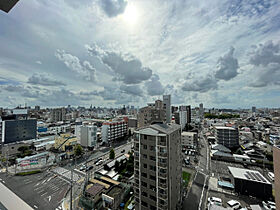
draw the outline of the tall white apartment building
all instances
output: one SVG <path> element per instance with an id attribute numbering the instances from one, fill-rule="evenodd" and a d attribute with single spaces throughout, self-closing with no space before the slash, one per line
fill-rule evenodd
<path id="1" fill-rule="evenodd" d="M 91 125 L 76 125 L 75 130 L 75 134 L 77 137 L 77 139 L 78 143 L 85 147 L 96 147 L 97 145 L 97 126 Z"/>
<path id="2" fill-rule="evenodd" d="M 182 141 L 182 147 L 187 148 L 193 148 L 197 145 L 197 141 L 198 137 L 197 133 L 193 132 L 182 132 L 181 137 L 182 135 L 181 143 Z"/>

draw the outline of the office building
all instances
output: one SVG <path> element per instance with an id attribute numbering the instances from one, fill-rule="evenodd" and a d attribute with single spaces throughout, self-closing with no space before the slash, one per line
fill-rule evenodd
<path id="1" fill-rule="evenodd" d="M 19 0 L 1 0 L 0 3 L 0 10 L 1 10 L 7 13 L 12 9 Z"/>
<path id="2" fill-rule="evenodd" d="M 171 121 L 171 116 L 172 118 L 171 113 L 171 95 L 163 95 L 163 108 L 165 109 L 166 113 L 166 123 L 170 123 Z"/>
<path id="3" fill-rule="evenodd" d="M 51 111 L 51 122 L 65 121 L 66 119 L 66 110 L 63 106 L 63 108 L 59 108 L 53 109 Z"/>
<path id="4" fill-rule="evenodd" d="M 196 132 L 182 132 L 182 138 L 181 140 L 183 149 L 184 148 L 195 148 L 197 144 L 198 136 Z"/>
<path id="5" fill-rule="evenodd" d="M 239 134 L 238 129 L 232 127 L 216 126 L 215 129 L 215 136 L 217 143 L 222 145 L 228 148 L 233 149 L 238 148 L 239 146 Z"/>
<path id="6" fill-rule="evenodd" d="M 181 204 L 182 194 L 182 171 L 181 148 L 181 129 L 179 125 L 175 124 L 154 124 L 144 128 L 135 131 L 134 146 L 135 157 L 134 162 L 134 173 L 135 181 L 134 185 L 135 199 L 135 210 L 140 210 L 167 209 L 179 209 Z"/>
<path id="7" fill-rule="evenodd" d="M 280 209 L 280 147 L 279 145 L 275 145 L 273 148 L 273 153 L 274 177 L 274 189 L 275 193 L 276 209 Z"/>
<path id="8" fill-rule="evenodd" d="M 272 186 L 271 184 L 259 171 L 246 169 L 242 168 L 228 167 L 229 171 L 232 176 L 234 181 L 233 185 L 234 185 L 235 192 L 245 195 L 249 195 L 265 200 L 271 199 L 272 197 Z"/>
<path id="9" fill-rule="evenodd" d="M 204 116 L 204 112 L 203 103 L 199 104 L 199 112 L 200 118 L 203 118 Z"/>
<path id="10" fill-rule="evenodd" d="M 128 123 L 125 121 L 108 121 L 103 123 L 101 133 L 102 138 L 102 142 L 108 143 L 109 142 L 115 141 L 126 136 L 128 132 Z"/>
<path id="11" fill-rule="evenodd" d="M 75 128 L 75 134 L 77 137 L 77 142 L 83 146 L 84 147 L 96 147 L 97 145 L 97 126 L 91 125 L 76 125 Z"/>
<path id="12" fill-rule="evenodd" d="M 138 123 L 138 128 L 139 128 L 150 125 L 157 122 L 166 122 L 166 112 L 163 108 L 163 102 L 160 100 L 156 100 L 155 103 L 149 103 L 148 106 L 144 107 L 140 109 L 137 117 Z"/>
<path id="13" fill-rule="evenodd" d="M 37 120 L 35 119 L 29 119 L 25 120 L 8 120 L 2 121 L 2 143 L 6 144 L 10 143 L 17 142 L 25 140 L 35 139 L 37 135 Z"/>
<path id="14" fill-rule="evenodd" d="M 256 107 L 254 106 L 252 106 L 252 113 L 256 113 Z"/>
<path id="15" fill-rule="evenodd" d="M 189 105 L 190 106 L 186 106 L 187 112 L 187 124 L 190 124 L 191 122 L 191 106 Z"/>

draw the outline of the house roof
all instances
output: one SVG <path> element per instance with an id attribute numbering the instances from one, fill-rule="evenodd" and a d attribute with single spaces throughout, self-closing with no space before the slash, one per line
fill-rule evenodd
<path id="1" fill-rule="evenodd" d="M 91 186 L 91 187 L 86 190 L 86 192 L 90 194 L 94 197 L 101 192 L 102 192 L 105 187 L 104 186 L 97 183 Z"/>

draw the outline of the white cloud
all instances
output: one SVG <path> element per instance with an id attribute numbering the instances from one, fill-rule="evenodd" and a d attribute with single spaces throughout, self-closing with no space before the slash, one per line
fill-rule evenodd
<path id="1" fill-rule="evenodd" d="M 99 0 L 100 7 L 101 7 L 104 12 L 105 12 L 108 17 L 114 17 L 118 15 L 123 13 L 124 12 L 127 5 L 127 1 L 125 0 Z"/>
<path id="2" fill-rule="evenodd" d="M 160 80 L 159 76 L 157 74 L 153 74 L 149 81 L 147 81 L 146 80 L 145 85 L 148 95 L 153 96 L 162 95 L 164 92 L 164 88 L 161 83 Z"/>
<path id="3" fill-rule="evenodd" d="M 65 86 L 66 84 L 51 77 L 50 75 L 46 74 L 33 74 L 30 78 L 29 76 L 27 83 L 34 85 L 53 86 Z"/>

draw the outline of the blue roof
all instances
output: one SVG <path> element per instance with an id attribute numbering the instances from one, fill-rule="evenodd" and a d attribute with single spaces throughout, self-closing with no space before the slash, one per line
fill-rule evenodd
<path id="1" fill-rule="evenodd" d="M 234 189 L 233 183 L 232 185 L 230 182 L 218 181 L 218 185 L 222 187 L 225 187 Z"/>

